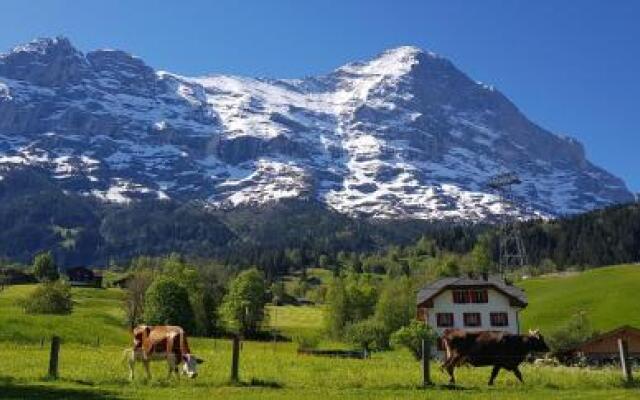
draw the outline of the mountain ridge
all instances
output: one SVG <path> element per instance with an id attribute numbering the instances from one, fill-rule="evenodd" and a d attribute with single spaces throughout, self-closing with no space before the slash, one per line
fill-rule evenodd
<path id="1" fill-rule="evenodd" d="M 47 169 L 64 190 L 113 202 L 130 202 L 140 198 L 202 200 L 211 208 L 226 208 L 277 201 L 286 198 L 313 198 L 344 214 L 383 218 L 486 220 L 505 213 L 516 216 L 572 214 L 634 199 L 622 181 L 586 160 L 583 146 L 575 139 L 559 137 L 528 120 L 508 98 L 492 87 L 473 81 L 445 58 L 410 45 L 387 50 L 371 60 L 349 63 L 325 75 L 300 79 L 266 79 L 219 75 L 187 77 L 151 68 L 141 59 L 119 50 L 97 50 L 82 54 L 65 38 L 37 40 L 0 56 L 0 166 L 31 165 Z M 527 201 L 527 206 L 512 207 L 487 190 L 486 183 L 493 174 L 513 170 L 525 183 L 516 189 L 516 196 Z"/>

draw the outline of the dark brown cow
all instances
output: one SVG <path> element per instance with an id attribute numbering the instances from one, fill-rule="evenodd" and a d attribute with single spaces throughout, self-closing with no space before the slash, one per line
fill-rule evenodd
<path id="1" fill-rule="evenodd" d="M 454 371 L 457 366 L 467 363 L 473 366 L 494 366 L 488 384 L 492 385 L 501 368 L 513 372 L 520 382 L 523 382 L 522 376 L 518 368 L 528 354 L 535 352 L 545 352 L 550 351 L 539 331 L 530 331 L 528 335 L 519 335 L 493 331 L 469 332 L 455 329 L 444 332 L 442 339 L 446 350 L 446 359 L 441 367 L 450 375 L 450 383 L 455 383 Z"/>
<path id="2" fill-rule="evenodd" d="M 153 326 L 141 325 L 134 328 L 132 332 L 133 336 L 133 348 L 128 350 L 128 358 L 130 370 L 130 378 L 133 379 L 134 375 L 134 366 L 136 361 L 142 361 L 148 378 L 150 378 L 149 362 L 157 360 L 166 360 L 168 364 L 168 372 L 170 377 L 173 372 L 178 372 L 178 366 L 182 364 L 182 372 L 191 378 L 197 377 L 196 367 L 202 360 L 192 355 L 189 348 L 185 332 L 180 326 Z"/>

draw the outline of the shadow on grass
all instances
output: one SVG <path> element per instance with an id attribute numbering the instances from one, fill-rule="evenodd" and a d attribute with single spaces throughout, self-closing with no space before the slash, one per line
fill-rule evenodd
<path id="1" fill-rule="evenodd" d="M 268 388 L 279 389 L 284 387 L 281 383 L 274 381 L 270 381 L 254 378 L 249 381 L 245 381 L 235 382 L 228 383 L 232 386 L 241 387 L 257 387 Z"/>
<path id="2" fill-rule="evenodd" d="M 20 383 L 10 378 L 4 377 L 0 377 L 0 391 L 2 399 L 21 399 L 56 400 L 62 399 L 75 400 L 116 400 L 120 398 L 109 392 L 90 389 L 83 389 L 63 388 L 47 385 L 46 383 L 41 385 L 33 384 L 26 384 Z"/>
<path id="3" fill-rule="evenodd" d="M 457 391 L 472 391 L 477 390 L 477 388 L 461 386 L 457 384 L 446 383 L 444 384 L 433 384 L 425 386 L 421 386 L 422 388 L 427 389 L 436 389 L 440 390 Z"/>

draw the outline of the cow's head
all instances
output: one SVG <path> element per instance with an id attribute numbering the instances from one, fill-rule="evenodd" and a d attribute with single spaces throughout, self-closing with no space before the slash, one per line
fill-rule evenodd
<path id="1" fill-rule="evenodd" d="M 197 369 L 197 365 L 203 363 L 203 360 L 190 354 L 184 354 L 183 357 L 182 369 L 182 373 L 190 378 L 194 378 L 198 376 Z"/>
<path id="2" fill-rule="evenodd" d="M 539 330 L 529 330 L 529 336 L 530 350 L 533 352 L 547 352 L 550 350 L 545 341 Z"/>

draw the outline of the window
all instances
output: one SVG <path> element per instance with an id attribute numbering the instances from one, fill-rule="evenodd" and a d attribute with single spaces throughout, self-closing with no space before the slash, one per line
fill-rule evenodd
<path id="1" fill-rule="evenodd" d="M 481 325 L 481 317 L 480 313 L 464 313 L 463 316 L 464 322 L 464 326 L 467 327 L 477 327 Z"/>
<path id="2" fill-rule="evenodd" d="M 488 303 L 488 294 L 486 289 L 461 289 L 457 290 L 453 290 L 453 302 L 458 304 L 465 303 Z"/>
<path id="3" fill-rule="evenodd" d="M 508 314 L 505 312 L 494 312 L 490 313 L 491 326 L 497 327 L 501 327 L 508 326 Z"/>
<path id="4" fill-rule="evenodd" d="M 437 316 L 437 326 L 440 327 L 453 327 L 454 323 L 454 318 L 453 313 L 437 313 L 436 318 Z"/>
<path id="5" fill-rule="evenodd" d="M 475 290 L 471 291 L 471 297 L 472 303 L 488 303 L 488 294 L 486 289 L 482 289 L 478 290 Z"/>

